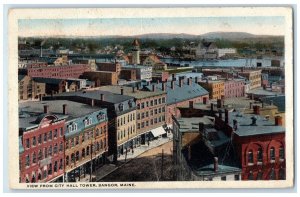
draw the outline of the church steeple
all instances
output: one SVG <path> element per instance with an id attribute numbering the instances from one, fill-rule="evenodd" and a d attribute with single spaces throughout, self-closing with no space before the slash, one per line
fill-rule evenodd
<path id="1" fill-rule="evenodd" d="M 133 43 L 132 44 L 133 48 L 132 49 L 132 63 L 135 64 L 140 64 L 140 44 L 138 40 L 139 39 L 134 39 Z"/>

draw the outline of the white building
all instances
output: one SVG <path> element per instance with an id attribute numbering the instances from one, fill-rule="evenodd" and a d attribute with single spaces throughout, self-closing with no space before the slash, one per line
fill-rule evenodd
<path id="1" fill-rule="evenodd" d="M 227 54 L 235 54 L 236 53 L 236 49 L 234 48 L 222 48 L 217 50 L 218 56 L 219 57 L 225 56 Z"/>
<path id="2" fill-rule="evenodd" d="M 138 80 L 142 80 L 151 81 L 152 79 L 152 67 L 148 66 L 134 65 L 126 65 L 121 67 L 123 68 L 121 69 L 132 70 L 132 69 L 136 70 L 136 77 Z"/>

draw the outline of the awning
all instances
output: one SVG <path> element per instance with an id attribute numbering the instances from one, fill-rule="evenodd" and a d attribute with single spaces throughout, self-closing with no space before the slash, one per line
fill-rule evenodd
<path id="1" fill-rule="evenodd" d="M 154 137 L 157 137 L 161 135 L 166 133 L 167 132 L 163 129 L 165 128 L 159 127 L 155 129 L 152 129 L 151 132 Z"/>

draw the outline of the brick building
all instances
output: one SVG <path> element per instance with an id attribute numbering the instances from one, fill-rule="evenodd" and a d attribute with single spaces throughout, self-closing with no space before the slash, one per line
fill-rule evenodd
<path id="1" fill-rule="evenodd" d="M 100 62 L 102 63 L 97 63 L 97 70 L 99 71 L 103 71 L 116 72 L 118 76 L 118 78 L 121 72 L 121 64 L 117 62 Z"/>
<path id="2" fill-rule="evenodd" d="M 218 80 L 210 80 L 206 79 L 206 81 L 199 81 L 198 84 L 200 85 L 209 92 L 209 98 L 212 99 L 221 99 L 222 95 L 223 97 L 225 93 L 224 90 L 224 81 Z"/>
<path id="3" fill-rule="evenodd" d="M 166 124 L 170 126 L 171 124 L 172 126 L 172 116 L 173 114 L 176 118 L 179 114 L 179 112 L 177 108 L 177 107 L 187 105 L 189 104 L 189 101 L 199 102 L 203 102 L 203 100 L 208 100 L 208 92 L 202 87 L 197 83 L 193 81 L 197 79 L 188 78 L 184 78 L 184 77 L 176 81 L 176 78 L 171 81 L 155 83 L 153 83 L 145 87 L 146 88 L 150 91 L 153 89 L 153 84 L 157 91 L 158 90 L 162 91 L 166 91 L 167 95 L 167 111 Z"/>
<path id="4" fill-rule="evenodd" d="M 49 65 L 46 63 L 34 63 L 27 66 L 28 74 L 31 77 L 53 78 L 64 78 L 62 79 L 71 78 L 80 78 L 78 77 L 84 73 L 84 72 L 91 71 L 91 66 L 87 64 L 75 64 L 57 65 L 58 66 L 53 65 Z"/>
<path id="5" fill-rule="evenodd" d="M 20 159 L 19 163 L 20 173 L 20 182 L 24 183 L 46 182 L 53 181 L 63 176 L 64 170 L 64 128 L 67 115 L 63 113 L 63 106 L 58 106 L 62 108 L 54 113 L 50 113 L 48 105 L 45 105 L 40 102 L 28 102 L 19 104 L 19 141 Z"/>
<path id="6" fill-rule="evenodd" d="M 124 70 L 121 70 L 120 77 L 122 79 L 124 79 L 130 81 L 135 80 L 137 79 L 136 74 L 136 70 L 134 69 L 129 70 L 131 69 L 126 70 L 128 69 Z"/>
<path id="7" fill-rule="evenodd" d="M 166 92 L 157 89 L 153 89 L 149 91 L 139 88 L 139 86 L 135 87 L 108 86 L 104 86 L 100 89 L 104 91 L 109 91 L 114 93 L 118 93 L 122 90 L 124 95 L 127 95 L 135 98 L 136 106 L 137 106 L 136 113 L 136 138 L 139 143 L 143 145 L 148 143 L 151 139 L 159 136 L 166 133 L 162 127 L 165 123 L 166 119 Z"/>
<path id="8" fill-rule="evenodd" d="M 250 90 L 253 89 L 261 87 L 261 70 L 244 70 L 246 69 L 241 68 L 241 72 L 238 73 L 238 75 L 245 77 L 250 83 Z"/>
<path id="9" fill-rule="evenodd" d="M 121 91 L 118 95 L 107 91 L 97 90 L 93 91 L 86 91 L 70 92 L 66 92 L 52 96 L 43 97 L 43 100 L 68 100 L 76 102 L 84 103 L 90 105 L 98 106 L 102 108 L 107 108 L 108 124 L 108 159 L 115 162 L 120 154 L 124 154 L 129 151 L 136 147 L 139 142 L 135 137 L 136 135 L 136 107 L 134 97 L 123 95 Z"/>
<path id="10" fill-rule="evenodd" d="M 84 72 L 81 76 L 82 79 L 87 79 L 91 81 L 95 82 L 95 86 L 97 87 L 103 85 L 117 85 L 118 83 L 118 74 L 117 72 L 103 71 L 92 71 L 90 72 Z"/>
<path id="11" fill-rule="evenodd" d="M 35 81 L 30 77 L 26 75 L 18 75 L 18 84 L 19 96 L 18 94 L 19 100 L 37 99 L 41 96 L 44 96 L 46 92 L 45 93 L 46 86 L 44 82 L 41 82 Z"/>
<path id="12" fill-rule="evenodd" d="M 226 79 L 228 80 L 224 80 L 224 94 L 225 98 L 240 97 L 241 97 L 245 96 L 244 85 L 245 84 L 245 80 L 243 79 Z"/>

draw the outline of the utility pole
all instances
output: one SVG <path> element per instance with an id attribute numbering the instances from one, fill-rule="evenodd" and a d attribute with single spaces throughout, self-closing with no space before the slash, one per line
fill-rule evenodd
<path id="1" fill-rule="evenodd" d="M 92 141 L 91 139 L 91 146 L 90 144 L 91 150 L 91 157 L 90 170 L 90 182 L 92 182 L 92 160 L 93 148 L 92 150 L 93 146 Z"/>
<path id="2" fill-rule="evenodd" d="M 161 180 L 163 180 L 163 167 L 164 153 L 164 149 L 162 149 L 162 153 L 161 164 Z"/>

